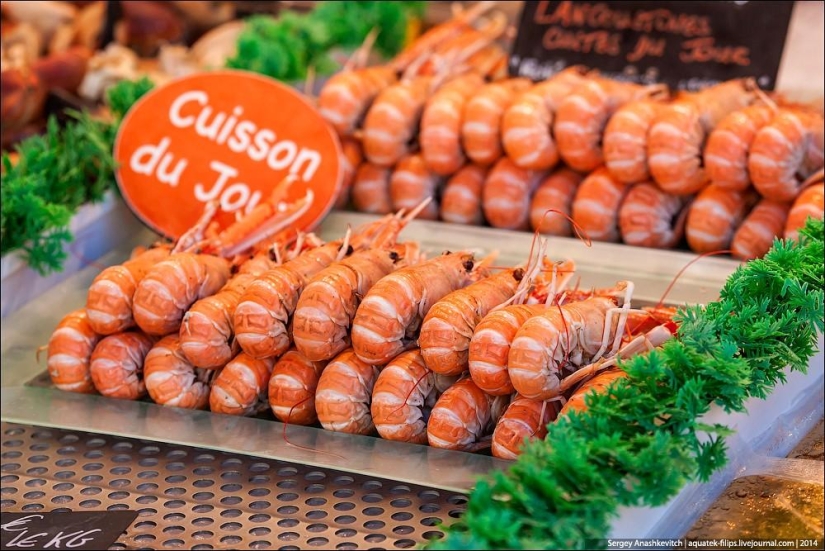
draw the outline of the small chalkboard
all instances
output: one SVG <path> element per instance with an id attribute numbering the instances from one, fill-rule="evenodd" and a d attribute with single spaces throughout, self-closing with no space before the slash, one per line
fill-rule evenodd
<path id="1" fill-rule="evenodd" d="M 113 544 L 138 516 L 137 511 L 86 511 L 76 512 L 2 513 L 0 532 L 3 550 L 28 549 L 37 549 L 41 550 L 58 549 L 93 550 L 106 549 Z"/>
<path id="2" fill-rule="evenodd" d="M 761 88 L 771 91 L 774 87 L 794 2 L 776 1 L 619 1 L 603 2 L 542 0 L 525 2 L 516 39 L 510 58 L 510 75 L 542 80 L 571 65 L 582 65 L 599 70 L 603 75 L 621 80 L 645 84 L 663 82 L 676 89 L 696 90 L 721 81 L 744 77 L 755 77 Z"/>

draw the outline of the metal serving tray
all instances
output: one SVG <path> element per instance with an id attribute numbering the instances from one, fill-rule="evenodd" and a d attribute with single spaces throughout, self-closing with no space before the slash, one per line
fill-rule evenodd
<path id="1" fill-rule="evenodd" d="M 36 349 L 48 342 L 49 335 L 62 316 L 85 303 L 86 290 L 99 269 L 91 266 L 31 302 L 2 322 L 2 421 L 192 446 L 335 469 L 461 492 L 471 489 L 477 477 L 510 464 L 489 456 L 436 449 L 425 446 L 394 442 L 372 437 L 334 433 L 311 427 L 289 426 L 285 442 L 283 424 L 267 419 L 237 417 L 161 406 L 144 401 L 135 402 L 59 391 L 51 386 L 32 384 L 46 367 L 35 359 Z M 657 302 L 677 273 L 696 256 L 678 251 L 659 251 L 598 242 L 589 247 L 577 239 L 551 238 L 549 250 L 553 259 L 572 258 L 576 263 L 583 287 L 614 285 L 618 280 L 629 279 L 636 283 L 635 296 L 648 304 Z M 418 240 L 431 256 L 446 250 L 471 249 L 481 254 L 498 250 L 497 265 L 513 265 L 525 261 L 531 248 L 532 234 L 431 222 L 413 222 L 403 231 L 402 239 Z M 717 298 L 720 287 L 740 263 L 724 258 L 705 258 L 687 268 L 667 298 L 669 304 L 702 303 Z M 325 240 L 341 237 L 349 224 L 354 227 L 377 218 L 369 215 L 335 212 L 328 217 L 318 232 Z M 147 230 L 138 233 L 100 260 L 105 266 L 123 261 L 135 245 L 152 243 L 156 236 Z"/>

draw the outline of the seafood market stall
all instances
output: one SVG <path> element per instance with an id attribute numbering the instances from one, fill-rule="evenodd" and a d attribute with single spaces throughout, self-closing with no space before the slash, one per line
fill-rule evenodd
<path id="1" fill-rule="evenodd" d="M 89 96 L 60 121 L 44 107 L 3 135 L 15 148 L 3 161 L 3 251 L 31 269 L 3 282 L 1 435 L 3 547 L 111 549 L 603 548 L 616 539 L 667 548 L 687 546 L 686 534 L 733 481 L 749 475 L 773 476 L 822 491 L 823 463 L 786 457 L 823 417 L 823 134 L 821 94 L 788 89 L 787 56 L 800 25 L 821 4 L 656 2 L 528 2 L 498 10 L 494 3 L 214 3 L 98 2 L 82 6 L 54 1 L 62 31 L 39 29 L 51 42 L 24 65 L 4 65 L 4 77 L 20 79 L 34 66 L 33 89 Z M 12 1 L 2 15 L 19 38 L 3 42 L 5 64 L 31 36 L 34 16 Z M 74 88 L 53 83 L 48 55 L 83 57 L 85 75 Z M 821 548 L 821 524 L 794 503 L 784 505 L 805 529 L 791 535 L 795 548 Z M 106 197 L 106 217 L 81 224 L 71 214 Z M 163 36 L 143 36 L 139 21 L 165 21 Z M 775 536 L 743 530 L 744 544 Z M 731 12 L 753 32 L 730 30 Z M 80 190 L 70 202 L 57 199 L 63 187 Z M 590 32 L 593 52 L 572 46 Z M 646 28 L 654 9 L 663 26 Z M 775 41 L 753 41 L 773 30 Z"/>

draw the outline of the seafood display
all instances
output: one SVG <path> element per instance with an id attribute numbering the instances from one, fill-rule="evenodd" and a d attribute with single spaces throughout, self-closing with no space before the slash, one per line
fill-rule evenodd
<path id="1" fill-rule="evenodd" d="M 206 232 L 216 208 L 209 204 L 201 220 L 174 244 L 137 249 L 130 260 L 102 271 L 89 288 L 90 305 L 61 319 L 48 346 L 49 375 L 58 389 L 128 400 L 149 400 L 166 407 L 209 410 L 215 414 L 268 417 L 282 422 L 468 452 L 490 451 L 499 458 L 516 458 L 525 439 L 541 438 L 566 401 L 584 383 L 615 365 L 617 359 L 657 347 L 674 333 L 668 312 L 653 317 L 631 307 L 633 283 L 624 281 L 609 289 L 568 288 L 576 273 L 573 261 L 548 259 L 546 242 L 535 234 L 528 257 L 516 266 L 494 266 L 495 250 L 482 257 L 476 251 L 426 252 L 417 241 L 403 240 L 404 227 L 427 211 L 431 199 L 368 223 L 329 243 L 287 229 L 306 202 L 276 203 L 274 198 L 219 234 Z"/>
<path id="2" fill-rule="evenodd" d="M 546 235 L 572 236 L 574 228 L 563 216 L 544 216 L 549 208 L 571 218 L 582 236 L 589 239 L 652 248 L 684 248 L 695 252 L 724 251 L 743 261 L 764 253 L 774 237 L 782 237 L 790 209 L 784 209 L 809 189 L 822 166 L 825 129 L 821 107 L 787 102 L 781 95 L 761 91 L 753 79 L 732 79 L 692 93 L 669 90 L 664 84 L 640 85 L 610 79 L 583 66 L 568 67 L 536 83 L 492 70 L 485 49 L 505 39 L 501 24 L 486 2 L 480 2 L 429 32 L 387 64 L 343 71 L 323 86 L 321 113 L 345 141 L 360 140 L 366 154 L 354 171 L 350 203 L 342 200 L 337 207 L 384 214 L 431 197 L 431 205 L 421 218 L 515 230 L 537 230 Z M 720 197 L 731 193 L 728 208 L 708 211 L 708 196 Z M 768 207 L 764 200 L 783 205 L 770 210 L 774 223 L 763 225 Z M 758 204 L 759 208 L 736 241 L 735 237 Z M 754 239 L 757 231 L 762 241 L 744 247 L 743 240 Z"/>

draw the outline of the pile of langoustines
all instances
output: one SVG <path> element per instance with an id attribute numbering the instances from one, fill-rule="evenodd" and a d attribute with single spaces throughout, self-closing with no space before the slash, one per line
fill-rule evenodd
<path id="1" fill-rule="evenodd" d="M 416 241 L 398 241 L 399 233 L 428 203 L 406 214 L 389 215 L 329 243 L 284 229 L 300 210 L 303 200 L 277 209 L 262 233 L 258 210 L 223 232 L 207 238 L 203 222 L 174 244 L 136 250 L 128 262 L 104 269 L 89 287 L 86 306 L 64 317 L 48 343 L 48 370 L 54 385 L 63 390 L 134 400 L 150 397 L 156 404 L 244 416 L 272 414 L 283 422 L 359 434 L 377 433 L 383 438 L 474 452 L 490 447 L 498 457 L 514 458 L 525 438 L 543 438 L 547 425 L 566 409 L 583 407 L 582 392 L 623 374 L 613 368 L 616 359 L 653 347 L 670 338 L 674 330 L 668 309 L 630 310 L 633 283 L 620 281 L 615 288 L 586 291 L 567 287 L 576 269 L 572 261 L 551 262 L 544 257 L 544 244 L 537 244 L 521 266 L 493 267 L 493 255 L 479 260 L 469 251 L 449 252 L 427 259 Z M 273 231 L 274 236 L 238 255 L 238 248 Z"/>
<path id="2" fill-rule="evenodd" d="M 730 249 L 738 259 L 762 257 L 776 237 L 793 238 L 809 215 L 821 217 L 824 209 L 822 176 L 825 127 L 821 108 L 789 103 L 761 92 L 752 79 L 731 80 L 695 93 L 673 92 L 663 85 L 641 85 L 609 79 L 580 67 L 570 67 L 541 82 L 506 77 L 501 51 L 486 49 L 506 28 L 496 16 L 481 21 L 480 9 L 471 9 L 420 38 L 430 49 L 405 51 L 385 66 L 346 69 L 329 80 L 318 97 L 319 110 L 341 136 L 348 170 L 339 208 L 351 203 L 354 210 L 382 214 L 416 205 L 429 196 L 434 199 L 421 218 L 510 229 L 529 229 L 560 236 L 572 235 L 572 225 L 562 216 L 544 216 L 552 208 L 570 216 L 590 239 L 666 249 L 684 244 L 697 253 Z"/>

